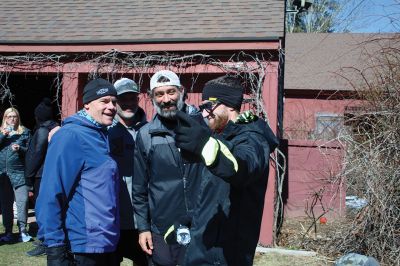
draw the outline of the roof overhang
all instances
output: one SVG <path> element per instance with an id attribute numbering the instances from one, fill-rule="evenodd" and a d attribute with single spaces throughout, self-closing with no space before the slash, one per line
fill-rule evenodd
<path id="1" fill-rule="evenodd" d="M 63 43 L 55 44 L 33 43 L 0 43 L 0 52 L 8 52 L 12 53 L 25 52 L 39 52 L 46 53 L 50 52 L 54 53 L 67 52 L 104 52 L 112 50 L 137 52 L 182 51 L 222 51 L 237 50 L 241 51 L 252 50 L 277 50 L 280 48 L 280 44 L 279 40 L 271 40 L 267 41 L 249 41 L 201 42 L 179 42 L 157 43 L 77 43 L 69 44 Z"/>

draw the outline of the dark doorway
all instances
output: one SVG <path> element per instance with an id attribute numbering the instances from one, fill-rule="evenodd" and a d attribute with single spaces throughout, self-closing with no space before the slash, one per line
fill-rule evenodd
<path id="1" fill-rule="evenodd" d="M 19 112 L 21 117 L 21 121 L 24 126 L 32 130 L 35 126 L 34 109 L 44 97 L 50 98 L 53 102 L 53 111 L 56 118 L 60 121 L 61 99 L 61 91 L 57 94 L 57 76 L 54 74 L 39 74 L 16 73 L 8 76 L 7 84 L 10 89 L 13 96 L 12 99 L 7 98 L 1 105 L 0 113 L 2 117 L 4 111 L 11 106 L 15 107 Z M 1 80 L 1 83 L 4 84 L 5 80 Z"/>

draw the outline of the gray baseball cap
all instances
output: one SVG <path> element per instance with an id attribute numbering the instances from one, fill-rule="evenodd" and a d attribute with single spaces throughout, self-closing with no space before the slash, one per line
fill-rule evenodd
<path id="1" fill-rule="evenodd" d="M 139 89 L 137 85 L 133 80 L 126 78 L 121 78 L 114 83 L 114 86 L 117 92 L 117 95 L 119 95 L 130 92 L 135 93 L 139 93 Z"/>

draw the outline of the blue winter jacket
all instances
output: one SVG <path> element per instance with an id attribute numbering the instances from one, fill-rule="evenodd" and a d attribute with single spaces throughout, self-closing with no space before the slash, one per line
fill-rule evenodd
<path id="1" fill-rule="evenodd" d="M 117 165 L 110 156 L 106 130 L 95 125 L 84 117 L 73 115 L 65 120 L 63 125 L 53 137 L 49 145 L 48 151 L 46 156 L 40 190 L 36 205 L 37 220 L 39 227 L 38 237 L 44 240 L 45 246 L 52 247 L 65 245 L 70 246 L 72 253 L 95 253 L 114 252 L 119 238 L 119 181 Z"/>

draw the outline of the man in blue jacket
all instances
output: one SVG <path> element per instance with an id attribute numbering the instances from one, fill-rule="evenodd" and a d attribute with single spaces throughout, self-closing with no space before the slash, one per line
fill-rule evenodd
<path id="1" fill-rule="evenodd" d="M 36 205 L 37 220 L 39 227 L 38 237 L 45 242 L 48 265 L 102 265 L 116 265 L 115 251 L 119 238 L 119 177 L 116 162 L 111 158 L 107 137 L 107 127 L 111 125 L 116 112 L 116 99 L 117 93 L 113 85 L 104 79 L 99 78 L 89 82 L 84 88 L 83 95 L 84 108 L 76 114 L 66 118 L 61 127 L 52 138 L 46 156 L 40 190 Z"/>

